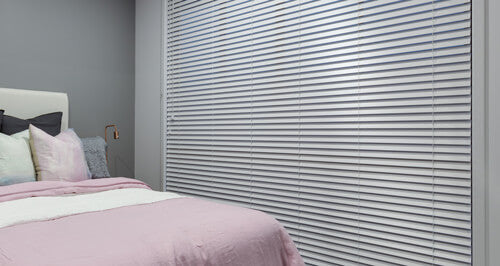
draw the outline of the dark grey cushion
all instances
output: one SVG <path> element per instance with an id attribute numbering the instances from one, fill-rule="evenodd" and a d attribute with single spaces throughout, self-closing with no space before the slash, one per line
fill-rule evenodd
<path id="1" fill-rule="evenodd" d="M 110 176 L 107 166 L 106 159 L 106 151 L 107 145 L 103 138 L 99 137 L 94 137 L 90 138 L 81 138 L 85 155 L 88 166 L 93 178 L 97 178 L 108 177 Z"/>
<path id="2" fill-rule="evenodd" d="M 5 134 L 10 135 L 23 131 L 29 128 L 30 123 L 31 124 L 49 134 L 53 136 L 58 135 L 61 131 L 61 124 L 62 112 L 55 112 L 53 113 L 45 114 L 29 119 L 22 119 L 7 115 L 4 115 L 0 131 Z"/>

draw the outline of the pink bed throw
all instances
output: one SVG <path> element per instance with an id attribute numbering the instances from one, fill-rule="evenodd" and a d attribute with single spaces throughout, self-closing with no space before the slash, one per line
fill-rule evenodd
<path id="1" fill-rule="evenodd" d="M 304 265 L 293 242 L 283 227 L 272 217 L 258 211 L 191 198 L 173 198 L 152 203 L 115 208 L 109 210 L 83 213 L 50 220 L 26 223 L 0 228 L 0 265 L 186 265 L 255 266 Z M 0 187 L 0 203 L 29 197 L 56 196 L 77 193 L 89 193 L 126 188 L 148 188 L 141 181 L 123 178 L 89 180 L 74 183 L 64 182 L 36 182 Z"/>

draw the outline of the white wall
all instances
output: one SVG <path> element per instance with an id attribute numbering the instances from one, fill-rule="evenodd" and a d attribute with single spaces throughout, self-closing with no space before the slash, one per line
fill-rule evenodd
<path id="1" fill-rule="evenodd" d="M 161 190 L 161 181 L 162 177 L 161 164 L 161 101 L 160 97 L 161 83 L 161 48 L 162 0 L 136 0 L 136 43 L 135 47 L 136 51 L 135 86 L 135 174 L 136 178 L 145 182 L 151 186 L 154 190 Z"/>

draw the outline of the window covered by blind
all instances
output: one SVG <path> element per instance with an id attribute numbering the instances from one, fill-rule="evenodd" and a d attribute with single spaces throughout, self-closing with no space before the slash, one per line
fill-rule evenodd
<path id="1" fill-rule="evenodd" d="M 275 217 L 288 229 L 306 262 L 311 265 L 388 264 L 417 265 L 421 264 L 458 265 L 471 264 L 471 23 L 470 0 L 419 0 L 287 1 L 283 0 L 185 1 L 165 1 L 165 113 L 166 125 L 165 174 L 167 191 L 219 200 L 261 210 Z"/>

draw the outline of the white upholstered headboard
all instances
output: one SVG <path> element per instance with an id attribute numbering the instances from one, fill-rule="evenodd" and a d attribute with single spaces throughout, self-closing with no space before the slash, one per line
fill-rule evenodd
<path id="1" fill-rule="evenodd" d="M 53 112 L 61 112 L 63 113 L 61 125 L 61 130 L 64 130 L 68 128 L 69 106 L 67 93 L 52 92 L 28 90 L 14 89 L 0 88 L 0 109 L 6 110 L 4 114 L 26 119 Z"/>

